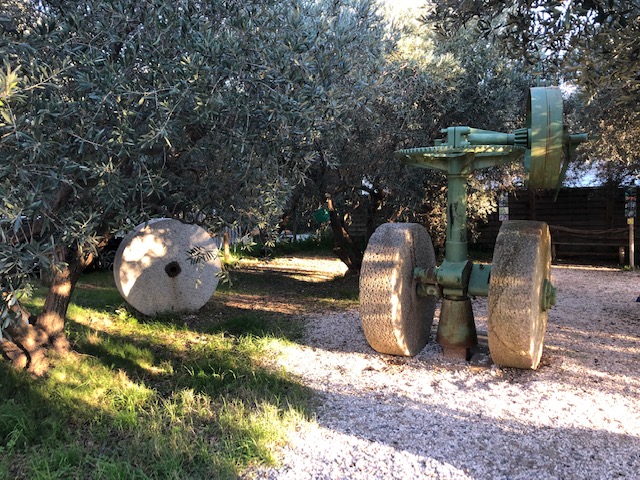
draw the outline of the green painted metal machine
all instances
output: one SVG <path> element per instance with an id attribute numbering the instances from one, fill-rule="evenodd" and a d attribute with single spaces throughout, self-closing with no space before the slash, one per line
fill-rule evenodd
<path id="1" fill-rule="evenodd" d="M 436 268 L 432 242 L 425 228 L 417 224 L 390 223 L 380 226 L 370 238 L 364 257 L 360 278 L 360 311 L 363 329 L 368 342 L 376 350 L 382 353 L 411 356 L 417 354 L 429 340 L 436 302 L 440 298 L 442 303 L 436 339 L 447 355 L 466 356 L 478 342 L 470 297 L 488 296 L 488 341 L 490 354 L 495 364 L 510 367 L 536 369 L 540 363 L 549 308 L 555 304 L 555 289 L 550 282 L 550 233 L 546 223 L 533 221 L 504 221 L 498 235 L 491 265 L 473 263 L 468 259 L 467 240 L 466 179 L 473 171 L 505 164 L 523 156 L 527 187 L 535 189 L 559 188 L 564 178 L 571 154 L 578 144 L 586 140 L 586 134 L 569 134 L 563 123 L 563 105 L 559 88 L 537 87 L 530 90 L 526 126 L 511 133 L 502 133 L 461 126 L 444 129 L 445 138 L 432 147 L 396 151 L 396 157 L 408 165 L 439 170 L 446 174 L 448 182 L 446 247 L 444 262 Z"/>

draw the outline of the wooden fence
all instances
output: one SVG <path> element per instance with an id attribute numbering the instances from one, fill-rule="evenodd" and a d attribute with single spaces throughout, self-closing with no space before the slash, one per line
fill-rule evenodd
<path id="1" fill-rule="evenodd" d="M 555 191 L 538 192 L 527 190 L 518 190 L 508 196 L 508 219 L 535 220 L 544 221 L 550 225 L 553 251 L 557 257 L 575 256 L 608 258 L 618 258 L 621 264 L 625 258 L 628 264 L 628 233 L 629 229 L 625 215 L 625 206 L 624 189 L 615 187 L 568 188 L 560 190 L 557 198 L 554 202 Z M 479 237 L 474 243 L 484 248 L 493 248 L 500 224 L 498 212 L 490 216 L 488 223 L 479 226 Z M 638 224 L 636 219 L 635 231 L 636 245 L 635 250 L 638 257 Z"/>

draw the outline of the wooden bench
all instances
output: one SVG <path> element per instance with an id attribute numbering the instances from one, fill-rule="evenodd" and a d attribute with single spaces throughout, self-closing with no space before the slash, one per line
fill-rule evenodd
<path id="1" fill-rule="evenodd" d="M 625 263 L 625 253 L 629 243 L 629 232 L 628 228 L 619 228 L 603 230 L 582 230 L 550 225 L 552 258 L 554 261 L 557 257 L 558 253 L 558 247 L 578 247 L 571 249 L 560 248 L 562 256 L 567 255 L 599 256 L 603 255 L 608 256 L 612 256 L 616 252 L 587 250 L 581 247 L 608 247 L 617 249 L 618 258 L 621 265 Z"/>

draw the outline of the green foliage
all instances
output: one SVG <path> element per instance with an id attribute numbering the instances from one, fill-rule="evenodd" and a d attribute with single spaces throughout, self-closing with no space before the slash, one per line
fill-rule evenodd
<path id="1" fill-rule="evenodd" d="M 64 259 L 58 254 L 64 248 L 86 255 L 96 252 L 110 236 L 121 234 L 150 216 L 169 216 L 202 223 L 214 229 L 221 224 L 240 223 L 265 229 L 276 225 L 293 187 L 303 181 L 310 166 L 320 162 L 332 164 L 332 156 L 318 156 L 315 146 L 319 138 L 343 138 L 351 127 L 349 112 L 365 104 L 378 72 L 384 26 L 372 0 L 350 0 L 345 2 L 293 0 L 281 1 L 245 0 L 230 2 L 202 2 L 194 0 L 140 2 L 93 0 L 86 2 L 45 2 L 31 10 L 12 3 L 10 22 L 15 28 L 3 29 L 0 36 L 3 64 L 0 69 L 0 194 L 0 269 L 4 302 L 11 301 L 34 273 Z"/>
<path id="2" fill-rule="evenodd" d="M 525 66 L 543 79 L 555 82 L 567 82 L 577 88 L 578 99 L 575 114 L 581 128 L 585 128 L 594 140 L 582 149 L 583 170 L 596 166 L 602 179 L 619 183 L 629 183 L 640 176 L 639 149 L 640 115 L 636 106 L 640 100 L 640 90 L 638 37 L 640 33 L 640 4 L 635 0 L 577 0 L 570 2 L 521 0 L 514 2 L 448 0 L 435 3 L 426 20 L 436 23 L 440 30 L 448 34 L 469 23 L 476 24 L 479 34 L 485 37 L 498 37 L 502 42 L 502 55 L 506 58 L 527 59 Z"/>
<path id="3" fill-rule="evenodd" d="M 308 216 L 330 198 L 342 217 L 349 219 L 364 212 L 370 227 L 386 221 L 416 221 L 427 225 L 435 243 L 443 243 L 446 223 L 446 182 L 442 175 L 432 170 L 408 168 L 392 156 L 394 151 L 403 148 L 433 145 L 435 139 L 442 137 L 440 129 L 457 124 L 501 131 L 510 131 L 523 125 L 527 94 L 532 78 L 525 72 L 521 62 L 501 58 L 492 40 L 479 37 L 473 28 L 462 28 L 449 36 L 440 36 L 431 26 L 420 25 L 410 19 L 395 23 L 393 42 L 388 47 L 383 74 L 380 78 L 376 97 L 363 108 L 352 110 L 354 128 L 350 136 L 340 143 L 333 140 L 319 144 L 319 153 L 331 152 L 338 162 L 332 170 L 319 163 L 309 173 L 310 181 L 301 189 L 306 200 L 297 203 L 299 216 Z M 479 174 L 470 181 L 471 194 L 468 213 L 471 225 L 483 220 L 495 209 L 495 191 L 500 188 L 511 188 L 514 179 L 522 178 L 520 167 L 508 166 Z"/>

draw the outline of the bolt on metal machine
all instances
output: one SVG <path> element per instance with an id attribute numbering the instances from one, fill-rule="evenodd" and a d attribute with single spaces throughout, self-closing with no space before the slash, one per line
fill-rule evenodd
<path id="1" fill-rule="evenodd" d="M 400 150 L 394 155 L 407 165 L 438 170 L 447 176 L 447 225 L 444 262 L 437 267 L 431 239 L 423 226 L 412 223 L 387 223 L 378 227 L 370 239 L 365 252 L 360 277 L 360 314 L 365 337 L 373 349 L 385 354 L 414 356 L 428 343 L 437 299 L 442 301 L 436 340 L 443 348 L 445 355 L 468 357 L 470 350 L 478 341 L 470 297 L 488 296 L 488 343 L 493 363 L 502 366 L 536 370 L 540 362 L 549 309 L 555 304 L 556 292 L 550 280 L 550 235 L 547 223 L 535 221 L 507 221 L 502 224 L 496 242 L 491 266 L 468 260 L 466 179 L 475 171 L 508 163 L 523 157 L 527 187 L 534 189 L 559 188 L 565 176 L 570 156 L 579 143 L 586 141 L 586 134 L 569 134 L 563 123 L 563 105 L 560 90 L 555 87 L 536 87 L 530 89 L 527 108 L 526 126 L 511 133 L 502 133 L 463 126 L 444 128 L 445 138 L 436 142 L 435 146 Z"/>

